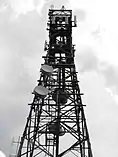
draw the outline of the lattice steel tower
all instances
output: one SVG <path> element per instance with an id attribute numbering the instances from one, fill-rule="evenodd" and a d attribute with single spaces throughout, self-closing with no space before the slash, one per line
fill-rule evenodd
<path id="1" fill-rule="evenodd" d="M 34 96 L 33 101 L 30 105 L 30 110 L 24 131 L 20 141 L 18 151 L 16 156 L 19 157 L 23 156 L 24 157 L 63 157 L 61 156 L 70 157 L 76 156 L 79 157 L 92 157 L 92 153 L 90 141 L 88 132 L 86 122 L 80 91 L 77 78 L 77 74 L 74 62 L 74 55 L 75 51 L 74 46 L 72 43 L 72 27 L 76 27 L 76 15 L 72 21 L 72 10 L 66 10 L 63 5 L 59 11 L 53 8 L 49 9 L 49 17 L 48 26 L 47 30 L 49 31 L 49 42 L 45 42 L 45 46 L 46 56 L 43 56 L 44 60 L 44 64 L 41 67 L 40 73 L 40 77 L 38 81 L 38 85 L 34 88 L 33 92 Z"/>

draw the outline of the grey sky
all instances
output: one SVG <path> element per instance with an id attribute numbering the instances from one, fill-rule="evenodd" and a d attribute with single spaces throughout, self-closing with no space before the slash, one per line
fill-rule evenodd
<path id="1" fill-rule="evenodd" d="M 34 0 L 24 1 L 29 7 L 29 9 L 25 8 L 22 12 L 21 9 L 23 4 L 19 4 L 19 8 L 17 4 L 20 1 L 12 0 L 7 0 L 5 1 L 0 1 L 1 10 L 0 13 L 0 67 L 1 74 L 0 79 L 0 93 L 1 91 L 0 106 L 0 148 L 8 157 L 8 155 L 12 149 L 11 144 L 13 136 L 17 137 L 22 134 L 29 108 L 27 104 L 32 101 L 32 97 L 31 93 L 33 89 L 37 83 L 36 80 L 38 79 L 40 66 L 43 61 L 40 57 L 45 53 L 43 50 L 44 40 L 48 38 L 46 30 L 47 16 L 48 10 L 51 4 L 55 4 L 56 8 L 60 8 L 64 4 L 69 5 L 69 0 L 62 1 L 48 0 L 44 2 L 43 0 L 35 0 L 34 5 L 31 10 L 31 4 Z M 76 49 L 76 66 L 79 73 L 81 92 L 84 92 L 83 101 L 87 106 L 85 110 L 86 112 L 89 131 L 91 137 L 91 141 L 95 157 L 117 157 L 118 155 L 117 145 L 118 145 L 117 139 L 118 137 L 117 133 L 118 131 L 118 115 L 117 117 L 118 109 L 118 105 L 110 94 L 104 88 L 108 88 L 114 92 L 114 94 L 118 92 L 117 78 L 118 78 L 117 66 L 105 61 L 100 59 L 95 50 L 93 45 L 86 44 L 86 40 L 82 40 L 88 37 L 88 33 L 89 25 L 86 25 L 86 22 L 89 18 L 87 7 L 84 8 L 84 2 L 81 8 L 74 8 L 74 14 L 78 14 L 78 21 L 80 21 L 78 28 L 73 31 L 75 31 L 74 38 L 76 44 L 80 43 Z M 81 46 L 81 43 L 78 41 L 85 41 L 84 46 Z M 72 6 L 72 10 L 74 5 L 71 0 Z M 80 6 L 77 3 L 76 6 Z M 90 30 L 90 34 L 93 32 Z M 24 14 L 24 10 L 26 11 Z"/>

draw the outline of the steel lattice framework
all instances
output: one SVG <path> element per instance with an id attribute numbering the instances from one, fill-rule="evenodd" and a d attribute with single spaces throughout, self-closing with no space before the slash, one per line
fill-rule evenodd
<path id="1" fill-rule="evenodd" d="M 72 22 L 72 10 L 66 10 L 63 5 L 61 10 L 49 9 L 49 17 L 48 26 L 47 30 L 49 31 L 49 43 L 45 42 L 45 46 L 46 56 L 43 57 L 45 61 L 41 68 L 38 84 L 35 88 L 33 92 L 34 96 L 33 101 L 30 105 L 30 110 L 24 131 L 19 144 L 19 148 L 16 156 L 19 157 L 23 156 L 24 157 L 45 157 L 63 157 L 61 156 L 71 157 L 75 156 L 80 157 L 93 157 L 92 154 L 91 146 L 88 132 L 86 122 L 81 96 L 80 90 L 77 77 L 77 74 L 74 62 L 74 55 L 75 51 L 74 46 L 72 43 L 72 27 L 76 27 L 76 16 Z"/>

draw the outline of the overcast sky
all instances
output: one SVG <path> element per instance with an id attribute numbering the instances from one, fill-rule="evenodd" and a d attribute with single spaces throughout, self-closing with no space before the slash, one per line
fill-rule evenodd
<path id="1" fill-rule="evenodd" d="M 78 74 L 78 78 L 80 81 L 81 92 L 84 93 L 83 99 L 83 103 L 87 105 L 85 110 L 88 127 L 92 145 L 94 157 L 118 157 L 118 103 L 118 54 L 117 56 L 118 48 L 118 19 L 117 0 L 44 0 L 0 0 L 0 72 L 0 95 L 1 93 L 0 102 L 0 148 L 7 156 L 13 151 L 12 142 L 13 136 L 16 140 L 22 134 L 28 113 L 29 109 L 27 104 L 32 101 L 32 97 L 31 93 L 38 82 L 36 82 L 40 74 L 39 72 L 41 64 L 44 60 L 40 57 L 46 53 L 43 51 L 44 41 L 48 36 L 46 29 L 46 25 L 48 18 L 48 10 L 51 4 L 54 4 L 55 8 L 60 8 L 64 4 L 66 8 L 73 10 L 73 14 L 77 15 L 78 27 L 73 29 L 73 44 L 76 44 L 76 57 L 75 61 Z"/>

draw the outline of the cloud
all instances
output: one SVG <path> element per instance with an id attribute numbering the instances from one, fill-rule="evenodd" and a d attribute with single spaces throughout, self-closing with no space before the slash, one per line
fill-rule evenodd
<path id="1" fill-rule="evenodd" d="M 18 14 L 24 13 L 24 14 L 28 12 L 29 11 L 31 11 L 35 9 L 33 2 L 33 0 L 19 0 L 21 1 L 17 0 L 8 0 L 8 2 L 11 6 L 14 11 Z"/>
<path id="2" fill-rule="evenodd" d="M 101 74 L 104 78 L 105 80 L 106 90 L 110 93 L 114 100 L 118 103 L 118 82 L 117 84 L 118 76 L 118 71 L 117 73 L 118 66 L 114 66 L 109 64 L 105 64 L 103 63 L 101 70 L 99 70 Z"/>
<path id="3" fill-rule="evenodd" d="M 77 16 L 77 20 L 78 24 L 80 22 L 82 22 L 86 20 L 86 11 L 83 9 L 75 9 L 73 13 L 73 14 Z"/>
<path id="4" fill-rule="evenodd" d="M 111 95 L 105 90 L 104 77 L 98 73 L 94 71 L 88 72 L 90 71 L 86 71 L 83 75 L 79 75 L 80 77 L 80 82 L 81 92 L 84 92 L 84 96 L 82 96 L 83 104 L 85 104 L 87 106 L 84 108 L 87 121 L 87 124 L 88 128 L 94 156 L 99 157 L 99 156 L 103 157 L 106 156 L 110 157 L 113 152 L 114 152 L 114 156 L 117 156 L 118 152 L 116 148 L 118 141 L 116 140 L 118 136 L 117 137 L 118 125 L 117 127 L 118 119 L 118 107 L 114 101 Z M 109 135 L 113 134 L 112 135 L 112 136 Z M 99 146 L 99 150 L 98 148 Z"/>
<path id="5" fill-rule="evenodd" d="M 113 87 L 111 86 L 116 87 L 117 90 L 118 88 L 118 82 L 117 84 L 118 76 L 118 69 L 117 71 L 118 67 L 116 67 L 112 65 L 107 64 L 103 64 L 103 68 L 100 70 L 102 74 L 103 74 L 106 79 L 107 77 L 107 82 L 106 83 L 109 87 Z"/>
<path id="6" fill-rule="evenodd" d="M 81 45 L 82 46 L 78 46 L 78 52 L 79 53 L 75 52 L 76 56 L 75 60 L 78 66 L 79 72 L 81 72 L 81 74 L 88 72 L 95 72 L 97 73 L 104 78 L 105 88 L 107 89 L 108 87 L 112 93 L 112 97 L 113 95 L 114 100 L 118 100 L 115 98 L 118 97 L 118 84 L 117 82 L 118 78 L 118 74 L 117 70 L 118 68 L 117 66 L 104 61 L 100 61 L 102 60 L 97 56 L 97 53 L 96 53 L 94 48 L 89 46 Z"/>
<path id="7" fill-rule="evenodd" d="M 25 14 L 30 11 L 36 10 L 39 14 L 39 15 L 43 15 L 41 14 L 42 10 L 42 9 L 47 2 L 46 0 L 19 0 L 21 1 L 17 0 L 1 0 L 0 3 L 1 8 L 0 9 L 0 10 L 4 11 L 2 10 L 10 6 L 14 12 L 16 17 L 17 17 L 21 14 Z"/>
<path id="8" fill-rule="evenodd" d="M 33 2 L 36 9 L 38 13 L 42 16 L 42 9 L 46 3 L 48 1 L 44 0 L 39 0 L 41 1 L 37 0 L 34 0 Z"/>
<path id="9" fill-rule="evenodd" d="M 82 72 L 91 71 L 95 70 L 95 72 L 98 68 L 99 61 L 97 57 L 94 53 L 94 49 L 88 46 L 82 46 L 79 48 L 78 49 L 79 52 L 77 52 L 79 53 L 75 52 L 76 56 L 76 62 L 78 63 L 79 71 Z"/>
<path id="10" fill-rule="evenodd" d="M 5 155 L 1 150 L 0 153 L 0 157 L 7 157 Z"/>
<path id="11" fill-rule="evenodd" d="M 16 53 L 20 53 L 20 55 L 24 54 L 25 55 L 31 55 L 31 53 L 34 54 L 33 51 L 36 51 L 39 46 L 40 42 L 42 41 L 41 38 L 41 33 L 43 34 L 45 30 L 41 28 L 43 27 L 40 26 L 45 24 L 43 23 L 42 23 L 40 18 L 37 12 L 35 11 L 33 11 L 29 12 L 25 15 L 21 15 L 15 20 L 14 21 L 10 20 L 9 14 L 7 17 L 9 19 L 5 20 L 5 17 L 1 23 L 0 27 L 1 37 L 9 48 L 16 51 Z M 5 16 L 5 15 L 6 14 L 2 15 Z M 42 31 L 40 30 L 42 29 Z"/>
<path id="12" fill-rule="evenodd" d="M 1 17 L 0 26 L 0 69 L 1 72 L 0 77 L 0 87 L 1 85 L 0 92 L 1 96 L 0 101 L 0 113 L 1 117 L 0 122 L 1 129 L 0 130 L 0 146 L 3 151 L 8 155 L 10 153 L 12 138 L 16 132 L 17 136 L 21 135 L 21 128 L 25 123 L 25 119 L 28 114 L 28 103 L 32 102 L 32 97 L 31 93 L 36 84 L 36 80 L 38 79 L 39 75 L 39 71 L 40 65 L 42 61 L 40 56 L 44 55 L 43 48 L 45 38 L 46 34 L 46 30 L 43 28 L 46 28 L 46 23 L 42 22 L 42 20 L 37 11 L 30 11 L 26 14 L 20 14 L 17 18 L 13 18 L 14 12 L 10 6 L 4 12 L 0 12 L 0 19 Z"/>

